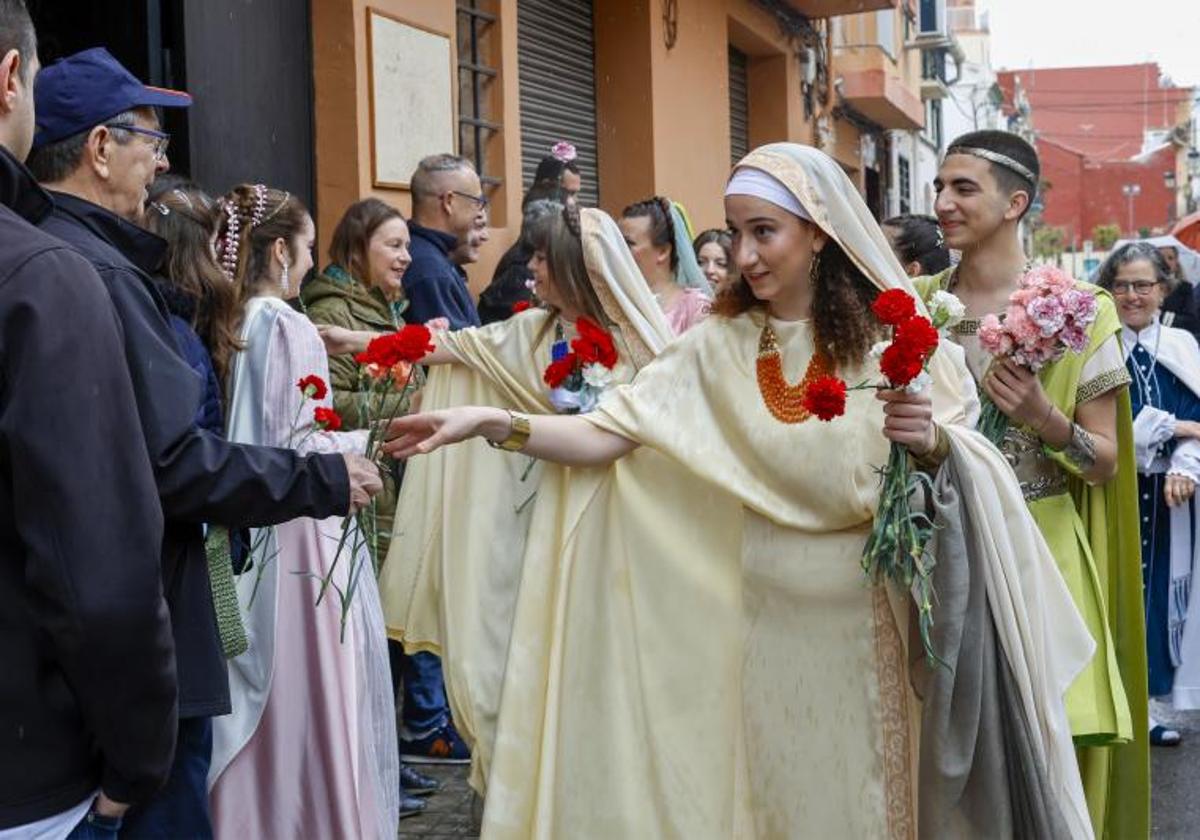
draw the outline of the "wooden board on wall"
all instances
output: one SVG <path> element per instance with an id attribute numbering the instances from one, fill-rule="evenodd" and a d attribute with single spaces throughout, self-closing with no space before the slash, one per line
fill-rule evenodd
<path id="1" fill-rule="evenodd" d="M 368 9 L 368 28 L 373 182 L 376 187 L 405 188 L 419 161 L 427 155 L 455 151 L 451 51 L 450 37 L 409 23 L 374 9 Z"/>

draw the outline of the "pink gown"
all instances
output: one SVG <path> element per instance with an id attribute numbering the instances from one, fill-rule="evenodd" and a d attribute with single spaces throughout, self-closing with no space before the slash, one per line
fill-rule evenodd
<path id="1" fill-rule="evenodd" d="M 673 306 L 664 310 L 664 314 L 674 334 L 679 335 L 691 328 L 704 319 L 709 313 L 712 300 L 697 288 L 686 288 Z"/>
<path id="2" fill-rule="evenodd" d="M 309 838 L 395 838 L 398 824 L 399 764 L 394 701 L 388 668 L 385 628 L 370 559 L 344 551 L 333 579 L 344 588 L 350 567 L 366 560 L 341 640 L 341 603 L 332 588 L 316 607 L 317 582 L 311 576 L 324 574 L 334 560 L 342 524 L 336 517 L 321 521 L 303 517 L 279 525 L 254 558 L 264 571 L 254 596 L 255 568 L 238 577 L 238 590 L 251 648 L 229 663 L 233 714 L 214 720 L 214 751 L 209 783 L 215 837 L 231 840 Z M 242 442 L 297 448 L 301 452 L 363 452 L 366 432 L 315 432 L 310 422 L 315 405 L 330 406 L 329 398 L 302 404 L 296 381 L 312 372 L 329 382 L 327 358 L 315 327 L 277 298 L 256 298 L 249 303 L 242 337 L 248 347 L 235 359 L 230 404 L 230 438 Z"/>

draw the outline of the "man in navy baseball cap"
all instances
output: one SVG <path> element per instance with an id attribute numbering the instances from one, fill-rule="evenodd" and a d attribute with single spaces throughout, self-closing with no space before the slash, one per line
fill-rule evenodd
<path id="1" fill-rule="evenodd" d="M 36 131 L 28 164 L 40 182 L 56 190 L 78 194 L 133 222 L 141 217 L 149 186 L 158 174 L 170 168 L 166 154 L 170 136 L 161 129 L 156 109 L 163 107 L 188 107 L 192 100 L 189 94 L 144 85 L 103 48 L 92 48 L 63 59 L 41 70 L 35 81 Z"/>
<path id="2" fill-rule="evenodd" d="M 98 47 L 83 51 L 43 68 L 35 83 L 37 129 L 34 141 L 35 148 L 51 144 L 92 128 L 121 113 L 143 107 L 188 107 L 193 101 L 188 93 L 144 85 L 125 68 L 105 48 Z"/>

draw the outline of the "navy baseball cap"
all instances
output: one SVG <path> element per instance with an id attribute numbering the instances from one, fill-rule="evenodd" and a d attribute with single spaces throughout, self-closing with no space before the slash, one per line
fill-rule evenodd
<path id="1" fill-rule="evenodd" d="M 144 85 L 125 68 L 105 48 L 97 47 L 64 58 L 40 70 L 34 84 L 36 119 L 35 149 L 88 130 L 119 114 L 137 107 L 189 107 L 193 100 L 188 93 Z"/>

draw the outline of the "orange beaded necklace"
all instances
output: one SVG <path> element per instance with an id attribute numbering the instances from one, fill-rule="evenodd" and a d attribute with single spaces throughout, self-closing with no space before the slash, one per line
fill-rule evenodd
<path id="1" fill-rule="evenodd" d="M 791 424 L 803 422 L 811 416 L 803 404 L 809 384 L 816 379 L 833 374 L 833 367 L 828 359 L 820 352 L 814 353 L 800 382 L 795 385 L 788 384 L 784 376 L 781 357 L 776 336 L 768 321 L 764 326 L 760 336 L 756 366 L 758 388 L 765 404 L 772 416 L 781 422 Z"/>

